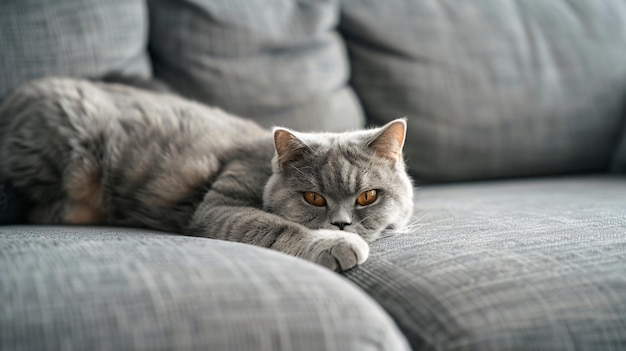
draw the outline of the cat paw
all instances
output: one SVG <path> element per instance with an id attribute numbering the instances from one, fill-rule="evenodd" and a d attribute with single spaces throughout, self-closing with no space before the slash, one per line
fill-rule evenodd
<path id="1" fill-rule="evenodd" d="M 309 255 L 310 260 L 337 272 L 345 271 L 365 262 L 369 254 L 369 247 L 366 241 L 357 234 L 332 230 L 317 230 L 314 232 L 315 238 L 310 248 Z"/>

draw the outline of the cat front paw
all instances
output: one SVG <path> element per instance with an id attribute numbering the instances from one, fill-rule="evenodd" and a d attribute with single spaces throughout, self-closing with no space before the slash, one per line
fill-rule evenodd
<path id="1" fill-rule="evenodd" d="M 314 239 L 309 248 L 308 259 L 337 272 L 345 271 L 365 262 L 369 254 L 369 247 L 366 241 L 358 235 L 353 233 L 333 230 L 316 230 L 314 233 Z"/>

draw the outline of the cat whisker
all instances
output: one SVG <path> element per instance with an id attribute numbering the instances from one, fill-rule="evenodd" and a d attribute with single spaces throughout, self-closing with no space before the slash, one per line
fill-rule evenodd
<path id="1" fill-rule="evenodd" d="M 304 167 L 299 167 L 301 168 L 295 167 L 294 166 L 294 170 L 300 174 L 307 180 L 312 183 L 314 183 L 316 182 L 314 177 L 313 176 L 313 175 L 306 173 L 301 169 L 306 168 L 311 168 L 310 166 L 306 166 Z"/>
<path id="2" fill-rule="evenodd" d="M 402 228 L 396 229 L 385 230 L 384 233 L 389 234 L 386 236 L 390 236 L 402 234 L 406 234 L 413 233 L 417 231 L 425 226 L 424 224 L 423 217 L 421 217 L 413 216 L 410 222 Z"/>
<path id="3" fill-rule="evenodd" d="M 352 225 L 355 226 L 359 225 L 363 222 L 371 217 L 372 216 L 367 216 L 358 222 Z"/>

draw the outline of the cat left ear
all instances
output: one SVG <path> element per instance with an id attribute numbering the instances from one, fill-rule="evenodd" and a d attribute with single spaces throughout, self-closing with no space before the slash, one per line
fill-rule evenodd
<path id="1" fill-rule="evenodd" d="M 406 133 L 406 119 L 402 118 L 403 119 L 397 119 L 385 125 L 381 129 L 368 144 L 368 147 L 372 148 L 378 156 L 388 159 L 394 162 L 394 163 L 401 159 L 402 155 L 402 149 L 405 141 Z"/>
<path id="2" fill-rule="evenodd" d="M 277 155 L 278 165 L 282 168 L 301 157 L 302 155 L 308 148 L 306 144 L 295 136 L 292 132 L 284 128 L 274 128 L 274 144 Z"/>

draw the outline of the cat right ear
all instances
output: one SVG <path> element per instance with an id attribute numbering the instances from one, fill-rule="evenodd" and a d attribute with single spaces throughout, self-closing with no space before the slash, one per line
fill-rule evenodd
<path id="1" fill-rule="evenodd" d="M 278 127 L 274 129 L 274 143 L 277 156 L 278 165 L 282 169 L 290 163 L 300 158 L 304 152 L 308 149 L 308 146 L 301 140 L 296 137 L 292 132 L 287 129 Z"/>
<path id="2" fill-rule="evenodd" d="M 378 156 L 388 159 L 394 163 L 398 162 L 402 157 L 402 151 L 406 136 L 406 118 L 401 118 L 393 121 L 380 128 L 380 130 L 368 144 L 369 147 L 373 149 Z"/>

